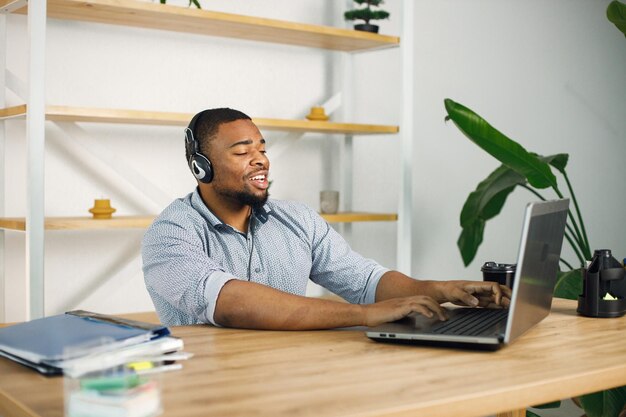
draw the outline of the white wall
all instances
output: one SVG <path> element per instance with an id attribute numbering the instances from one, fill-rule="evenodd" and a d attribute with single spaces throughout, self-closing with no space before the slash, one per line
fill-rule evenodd
<path id="1" fill-rule="evenodd" d="M 478 0 L 470 2 L 445 0 L 441 1 L 419 1 L 416 12 L 416 122 L 414 211 L 415 215 L 413 271 L 416 276 L 443 279 L 448 277 L 477 278 L 481 263 L 488 260 L 515 262 L 524 203 L 535 198 L 525 190 L 516 190 L 504 207 L 503 213 L 487 224 L 484 242 L 472 264 L 465 270 L 455 244 L 461 229 L 457 219 L 467 195 L 498 165 L 497 161 L 465 138 L 452 123 L 444 124 L 443 98 L 450 98 L 472 108 L 498 129 L 530 150 L 545 155 L 564 152 L 571 154 L 567 171 L 576 192 L 586 224 L 592 248 L 611 248 L 617 256 L 626 257 L 626 226 L 623 215 L 626 199 L 626 39 L 606 18 L 607 1 L 564 0 L 560 1 L 512 1 Z M 565 257 L 572 263 L 576 260 L 566 247 Z M 559 178 L 560 189 L 566 189 L 564 182 Z"/>
<path id="2" fill-rule="evenodd" d="M 626 256 L 626 226 L 618 216 L 624 205 L 626 128 L 625 89 L 626 40 L 603 16 L 608 1 L 564 0 L 547 2 L 417 0 L 415 14 L 416 96 L 414 174 L 414 242 L 413 273 L 416 277 L 476 279 L 483 260 L 514 261 L 523 204 L 532 197 L 517 190 L 500 216 L 488 224 L 485 241 L 474 263 L 465 270 L 455 245 L 460 230 L 457 219 L 466 196 L 498 164 L 463 137 L 452 124 L 444 125 L 443 99 L 449 97 L 474 109 L 502 131 L 537 153 L 570 152 L 569 172 L 585 216 L 592 246 L 613 248 L 617 255 Z M 190 112 L 209 107 L 232 106 L 256 117 L 299 118 L 340 88 L 332 64 L 341 62 L 341 54 L 312 49 L 78 22 L 48 20 L 47 102 L 51 104 Z M 55 216 L 87 215 L 94 198 L 110 197 L 118 215 L 158 212 L 166 203 L 151 201 L 76 144 L 99 146 L 153 180 L 170 199 L 187 194 L 195 184 L 184 163 L 181 128 L 88 124 L 79 125 L 90 137 L 70 139 L 60 127 L 48 123 L 46 163 L 46 215 Z M 145 291 L 136 255 L 143 231 L 59 231 L 46 234 L 46 314 L 52 314 L 76 307 L 111 313 L 146 310 L 153 307 Z M 272 194 L 275 198 L 300 200 L 318 208 L 318 190 L 339 185 L 339 168 L 325 160 L 336 159 L 340 138 L 308 134 L 272 161 Z M 351 122 L 399 124 L 401 84 L 398 49 L 354 55 L 354 112 Z M 389 212 L 397 210 L 400 144 L 396 136 L 355 138 L 354 209 Z M 208 9 L 311 23 L 341 25 L 342 1 L 291 1 L 213 0 L 202 3 Z M 26 210 L 24 122 L 7 122 L 5 215 L 22 216 Z M 5 264 L 7 321 L 23 320 L 25 311 L 24 239 L 21 233 L 7 231 Z M 387 222 L 354 224 L 351 242 L 355 249 L 389 267 L 395 267 L 396 226 Z M 8 68 L 25 77 L 25 17 L 8 16 Z M 401 1 L 390 0 L 384 5 L 393 17 L 381 23 L 381 33 L 399 35 Z M 271 150 L 289 135 L 265 131 Z M 124 272 L 116 282 L 105 283 L 120 267 Z M 8 93 L 9 106 L 23 102 Z M 88 295 L 104 281 L 103 287 L 93 296 Z"/>

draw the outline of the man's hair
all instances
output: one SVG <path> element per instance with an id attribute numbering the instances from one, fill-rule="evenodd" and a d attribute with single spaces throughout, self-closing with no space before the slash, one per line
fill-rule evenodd
<path id="1" fill-rule="evenodd" d="M 208 158 L 210 158 L 208 154 L 209 143 L 216 135 L 220 125 L 238 120 L 252 120 L 249 116 L 240 111 L 228 108 L 218 108 L 214 109 L 208 109 L 199 113 L 193 133 L 195 139 L 199 145 L 199 151 Z M 189 147 L 186 146 L 186 161 L 189 161 L 191 156 Z"/>

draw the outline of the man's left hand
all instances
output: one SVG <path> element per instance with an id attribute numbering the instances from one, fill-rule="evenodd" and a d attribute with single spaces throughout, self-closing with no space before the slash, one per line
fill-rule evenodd
<path id="1" fill-rule="evenodd" d="M 440 303 L 449 302 L 463 306 L 497 308 L 508 308 L 510 303 L 511 293 L 511 289 L 495 282 L 487 281 L 442 281 L 437 283 L 439 287 L 439 293 L 437 299 Z"/>

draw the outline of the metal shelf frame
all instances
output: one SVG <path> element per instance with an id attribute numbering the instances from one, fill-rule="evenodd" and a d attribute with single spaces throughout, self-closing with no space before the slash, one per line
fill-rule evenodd
<path id="1" fill-rule="evenodd" d="M 0 75 L 0 109 L 6 108 L 5 88 L 11 87 L 7 82 L 6 59 L 6 13 L 23 12 L 27 4 L 28 40 L 28 69 L 26 95 L 21 88 L 12 88 L 26 101 L 27 157 L 27 201 L 25 218 L 27 299 L 27 320 L 45 316 L 44 301 L 44 235 L 45 227 L 44 204 L 45 187 L 44 176 L 44 158 L 46 111 L 45 83 L 46 21 L 48 16 L 71 18 L 55 15 L 60 7 L 72 8 L 93 5 L 92 10 L 109 7 L 126 7 L 133 18 L 143 10 L 163 14 L 170 10 L 184 20 L 202 18 L 221 19 L 219 14 L 202 11 L 166 9 L 177 7 L 127 0 L 50 0 L 44 1 L 0 0 L 0 42 L 3 46 L 0 53 L 0 63 L 5 68 Z M 396 269 L 407 274 L 411 272 L 412 234 L 412 154 L 414 102 L 413 65 L 414 60 L 413 33 L 413 5 L 411 0 L 402 0 L 402 25 L 400 39 L 380 35 L 372 36 L 343 29 L 318 27 L 261 19 L 245 19 L 245 24 L 263 31 L 274 31 L 278 38 L 283 39 L 282 33 L 286 28 L 302 34 L 303 38 L 309 37 L 309 32 L 321 31 L 311 38 L 329 35 L 339 42 L 334 46 L 325 46 L 327 41 L 310 40 L 323 43 L 312 46 L 349 52 L 342 54 L 342 120 L 350 120 L 350 103 L 354 96 L 351 85 L 352 53 L 399 46 L 401 59 L 402 79 L 400 137 L 402 158 L 397 220 L 397 264 Z M 353 132 L 347 131 L 344 137 L 341 155 L 342 170 L 340 187 L 344 203 L 342 211 L 351 212 L 352 196 Z M 4 268 L 4 231 L 0 229 L 0 322 L 4 320 L 5 313 Z M 0 158 L 5 159 L 5 121 L 0 118 Z M 0 200 L 4 201 L 5 173 L 0 173 Z M 272 37 L 256 39 L 266 42 L 282 43 Z M 132 22 L 105 22 L 115 24 L 141 26 Z M 89 19 L 78 17 L 83 20 L 99 21 L 96 14 Z M 238 15 L 229 15 L 226 19 L 236 21 Z M 0 217 L 5 216 L 3 203 L 0 207 Z M 301 42 L 300 46 L 311 47 L 306 40 Z M 343 230 L 350 235 L 350 227 L 348 223 Z M 162 26 L 164 30 L 182 30 Z M 351 7 L 353 1 L 345 1 Z M 229 35 L 233 37 L 248 38 L 241 36 Z"/>

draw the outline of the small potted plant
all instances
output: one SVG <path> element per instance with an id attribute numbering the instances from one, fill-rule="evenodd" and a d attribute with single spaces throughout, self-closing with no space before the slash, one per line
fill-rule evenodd
<path id="1" fill-rule="evenodd" d="M 388 18 L 390 14 L 386 11 L 379 9 L 373 11 L 372 7 L 377 7 L 384 2 L 382 0 L 353 0 L 360 5 L 366 4 L 365 8 L 360 8 L 347 11 L 343 14 L 346 20 L 361 20 L 365 22 L 364 24 L 355 24 L 353 29 L 357 30 L 378 33 L 379 26 L 368 23 L 372 20 L 379 20 Z"/>

